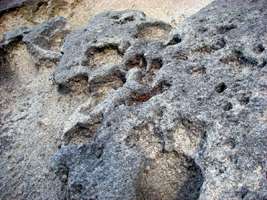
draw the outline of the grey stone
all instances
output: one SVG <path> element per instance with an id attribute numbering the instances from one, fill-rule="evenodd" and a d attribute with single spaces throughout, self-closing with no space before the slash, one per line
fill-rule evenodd
<path id="1" fill-rule="evenodd" d="M 22 42 L 26 44 L 28 51 L 33 59 L 36 65 L 45 64 L 51 62 L 55 63 L 58 62 L 62 55 L 61 50 L 61 46 L 64 38 L 69 32 L 67 24 L 66 19 L 62 17 L 55 17 L 48 21 L 36 26 L 32 28 L 24 27 L 20 27 L 12 31 L 5 33 L 3 39 L 0 44 L 0 49 L 6 49 L 13 44 L 17 42 Z"/>
<path id="2" fill-rule="evenodd" d="M 267 199 L 266 160 L 267 151 L 266 144 L 266 109 L 267 105 L 266 86 L 261 80 L 266 79 L 265 67 L 256 67 L 267 56 L 265 51 L 266 41 L 267 8 L 264 0 L 250 1 L 218 0 L 187 20 L 173 31 L 167 24 L 149 19 L 142 13 L 137 11 L 107 12 L 97 15 L 84 30 L 75 31 L 66 38 L 63 49 L 64 54 L 54 74 L 54 79 L 57 84 L 72 87 L 72 79 L 87 76 L 88 88 L 95 88 L 94 94 L 100 94 L 107 82 L 121 81 L 120 85 L 115 84 L 95 106 L 87 102 L 66 123 L 66 128 L 63 133 L 63 139 L 68 135 L 68 141 L 63 148 L 58 151 L 52 159 L 52 168 L 60 177 L 64 175 L 68 177 L 65 181 L 68 199 L 215 199 Z M 92 134 L 86 139 L 72 143 L 84 127 Z M 101 63 L 107 57 L 111 58 Z M 96 86 L 102 88 L 97 91 Z M 114 51 L 112 55 L 107 52 Z M 93 132 L 89 127 L 94 127 Z"/>
<path id="3" fill-rule="evenodd" d="M 84 94 L 88 96 L 88 100 L 79 106 L 65 125 L 62 135 L 62 146 L 51 159 L 51 168 L 62 181 L 64 198 L 82 200 L 97 199 L 102 200 L 111 199 L 138 200 L 143 199 L 182 200 L 220 200 L 225 199 L 238 200 L 267 199 L 266 160 L 267 156 L 266 115 L 267 102 L 266 93 L 267 86 L 266 63 L 267 5 L 265 0 L 217 0 L 175 28 L 163 22 L 148 18 L 144 13 L 133 10 L 105 12 L 94 17 L 85 28 L 68 33 L 65 20 L 59 17 L 31 29 L 19 29 L 5 36 L 1 50 L 15 41 L 20 40 L 26 44 L 29 52 L 37 65 L 44 61 L 58 63 L 53 76 L 53 80 L 61 94 L 80 92 L 86 87 Z M 64 40 L 63 48 L 56 41 L 59 36 L 59 43 Z"/>
<path id="4" fill-rule="evenodd" d="M 25 3 L 28 3 L 33 1 L 31 0 L 32 1 L 28 0 L 1 0 L 0 3 L 0 14 L 1 14 L 11 9 L 25 5 Z"/>
<path id="5" fill-rule="evenodd" d="M 54 75 L 55 83 L 77 90 L 73 83 L 81 77 L 86 77 L 88 84 L 90 100 L 79 108 L 66 124 L 63 136 L 68 138 L 65 144 L 52 159 L 52 169 L 60 176 L 68 177 L 65 183 L 68 199 L 215 199 L 263 199 L 267 197 L 266 162 L 267 149 L 266 144 L 266 85 L 261 81 L 267 78 L 264 70 L 265 66 L 257 67 L 266 56 L 266 40 L 267 8 L 264 0 L 251 1 L 218 0 L 187 20 L 173 31 L 167 24 L 149 19 L 142 13 L 137 11 L 107 12 L 100 14 L 93 18 L 85 29 L 72 32 L 65 40 L 62 57 Z M 100 95 L 105 96 L 93 106 L 91 97 L 97 99 Z M 78 138 L 88 133 L 86 139 Z M 103 95 L 102 90 L 110 90 Z"/>

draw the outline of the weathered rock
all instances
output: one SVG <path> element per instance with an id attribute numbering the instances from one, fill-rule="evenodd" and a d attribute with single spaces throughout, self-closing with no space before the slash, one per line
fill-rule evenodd
<path id="1" fill-rule="evenodd" d="M 62 195 L 66 199 L 86 200 L 91 199 L 123 199 L 127 200 L 140 199 L 218 200 L 225 199 L 238 200 L 267 199 L 266 161 L 267 155 L 267 124 L 266 71 L 267 59 L 266 49 L 267 21 L 267 6 L 264 0 L 218 0 L 173 30 L 169 24 L 147 18 L 144 13 L 137 11 L 105 12 L 94 17 L 84 29 L 74 31 L 67 35 L 66 21 L 59 17 L 31 29 L 21 28 L 6 34 L 1 44 L 1 63 L 5 61 L 6 50 L 14 42 L 22 41 L 27 45 L 27 49 L 37 65 L 49 62 L 58 63 L 52 79 L 58 86 L 58 91 L 64 95 L 81 93 L 88 97 L 88 101 L 78 107 L 65 125 L 62 135 L 63 145 L 51 160 L 51 167 L 61 180 L 64 188 Z M 64 45 L 60 48 L 64 37 Z"/>
<path id="2" fill-rule="evenodd" d="M 62 54 L 60 49 L 64 38 L 68 32 L 68 27 L 66 21 L 63 17 L 56 17 L 46 22 L 38 25 L 33 28 L 21 27 L 10 32 L 5 33 L 3 39 L 0 44 L 0 49 L 6 49 L 14 43 L 21 42 L 25 43 L 27 47 L 28 51 L 31 55 L 36 65 L 40 65 L 42 63 L 47 63 L 51 62 L 56 63 L 61 58 Z"/>
<path id="3" fill-rule="evenodd" d="M 53 51 L 56 55 L 60 55 L 60 49 L 53 48 L 58 44 L 53 41 L 54 36 L 61 36 L 65 34 L 65 19 L 59 17 L 31 28 L 19 28 L 13 32 L 6 33 L 0 45 L 0 133 L 0 166 L 1 170 L 0 177 L 0 200 L 21 199 L 61 199 L 60 181 L 56 179 L 52 172 L 49 172 L 48 162 L 49 158 L 57 148 L 57 138 L 61 138 L 57 134 L 62 128 L 62 123 L 70 111 L 64 109 L 65 105 L 69 110 L 78 105 L 79 100 L 68 103 L 67 97 L 62 101 L 58 100 L 60 97 L 49 79 L 50 74 L 53 72 L 53 68 L 46 68 L 47 64 L 51 64 L 58 61 L 47 58 L 45 52 Z M 33 60 L 38 64 L 43 64 L 38 67 L 35 66 Z M 43 51 L 35 51 L 35 49 Z"/>
<path id="4" fill-rule="evenodd" d="M 267 156 L 266 117 L 267 100 L 266 95 L 266 42 L 267 8 L 264 0 L 250 1 L 220 0 L 213 3 L 172 31 L 169 25 L 149 19 L 142 13 L 136 11 L 106 12 L 96 16 L 85 29 L 72 32 L 65 40 L 62 57 L 54 75 L 54 80 L 59 86 L 59 91 L 73 92 L 81 87 L 75 86 L 79 80 L 85 80 L 85 85 L 88 89 L 89 100 L 77 110 L 66 125 L 63 135 L 65 143 L 52 159 L 52 168 L 62 179 L 65 185 L 68 199 L 217 199 L 267 199 L 266 160 Z"/>
<path id="5" fill-rule="evenodd" d="M 19 7 L 23 5 L 28 2 L 30 1 L 28 0 L 1 0 L 0 3 L 0 14 L 1 14 L 6 11 L 13 8 Z"/>

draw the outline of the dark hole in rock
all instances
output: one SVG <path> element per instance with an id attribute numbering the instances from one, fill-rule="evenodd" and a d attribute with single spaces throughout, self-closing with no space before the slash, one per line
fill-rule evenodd
<path id="1" fill-rule="evenodd" d="M 40 7 L 47 7 L 48 5 L 48 3 L 43 1 L 39 1 L 41 2 L 38 2 L 35 8 L 34 12 L 36 12 L 42 8 Z"/>
<path id="2" fill-rule="evenodd" d="M 75 194 L 79 194 L 82 193 L 83 187 L 83 185 L 79 183 L 72 183 L 71 188 L 70 186 L 71 190 L 70 192 L 75 195 Z"/>
<path id="3" fill-rule="evenodd" d="M 258 44 L 254 46 L 253 51 L 258 54 L 259 54 L 265 51 L 265 46 L 264 48 L 263 44 Z"/>
<path id="4" fill-rule="evenodd" d="M 63 165 L 60 165 L 56 172 L 56 173 L 58 176 L 61 182 L 66 183 L 67 183 L 69 175 L 69 171 L 68 167 L 62 164 Z"/>
<path id="5" fill-rule="evenodd" d="M 121 83 L 126 83 L 127 79 L 126 78 L 126 74 L 121 72 L 115 72 L 114 75 L 116 77 L 120 80 L 123 82 Z"/>
<path id="6" fill-rule="evenodd" d="M 240 57 L 240 64 L 246 64 L 254 66 L 258 65 L 258 62 L 256 58 L 248 57 L 250 56 L 247 57 L 243 56 L 245 57 Z"/>
<path id="7" fill-rule="evenodd" d="M 70 88 L 63 84 L 58 84 L 57 87 L 58 92 L 63 95 L 69 94 L 71 92 Z"/>
<path id="8" fill-rule="evenodd" d="M 165 80 L 163 80 L 159 83 L 158 84 L 158 85 L 152 89 L 152 94 L 155 95 L 162 93 L 172 86 L 172 85 L 169 81 Z"/>
<path id="9" fill-rule="evenodd" d="M 160 58 L 155 58 L 154 60 L 153 58 L 150 64 L 150 67 L 148 68 L 153 69 L 160 69 L 162 67 L 163 63 L 162 59 Z"/>
<path id="10" fill-rule="evenodd" d="M 206 18 L 202 18 L 198 20 L 200 21 L 198 22 L 202 23 L 207 21 L 207 19 Z"/>
<path id="11" fill-rule="evenodd" d="M 147 101 L 154 96 L 155 96 L 162 93 L 168 89 L 171 85 L 170 83 L 164 80 L 165 81 L 162 81 L 156 86 L 146 93 L 138 93 L 134 92 L 132 93 L 130 98 L 127 102 L 127 106 L 128 104 L 129 106 L 138 104 L 143 103 Z"/>
<path id="12" fill-rule="evenodd" d="M 224 34 L 236 28 L 237 28 L 237 26 L 233 24 L 225 24 L 227 25 L 222 25 L 217 27 L 217 32 L 220 34 Z"/>
<path id="13" fill-rule="evenodd" d="M 147 72 L 146 73 L 144 77 L 143 77 L 141 82 L 145 84 L 148 84 L 152 82 L 155 76 L 161 67 L 162 67 L 163 63 L 162 59 L 160 58 L 154 58 L 156 59 L 152 59 L 152 60 L 148 66 Z"/>
<path id="14" fill-rule="evenodd" d="M 218 50 L 224 48 L 226 44 L 226 42 L 224 38 L 220 38 L 216 40 L 212 45 L 212 49 L 214 50 Z"/>
<path id="15" fill-rule="evenodd" d="M 145 68 L 147 66 L 147 62 L 144 56 L 145 55 L 139 54 L 137 54 L 133 56 L 128 59 L 125 64 L 128 69 L 135 68 L 133 67 Z"/>
<path id="16" fill-rule="evenodd" d="M 234 149 L 236 146 L 236 142 L 234 138 L 229 138 L 225 140 L 223 144 L 225 145 L 223 146 L 226 146 L 230 148 L 230 149 Z"/>
<path id="17" fill-rule="evenodd" d="M 190 120 L 186 118 L 182 118 L 181 121 L 182 124 L 186 129 L 190 130 L 194 125 L 194 123 Z"/>
<path id="18" fill-rule="evenodd" d="M 199 198 L 201 187 L 204 181 L 204 178 L 200 168 L 195 162 L 194 160 L 189 157 L 186 157 L 185 155 L 188 165 L 188 169 L 187 167 L 189 174 L 187 181 L 186 181 L 183 186 L 177 194 L 177 198 L 175 199 L 192 200 L 196 200 Z"/>
<path id="19" fill-rule="evenodd" d="M 258 64 L 258 63 L 257 59 L 249 56 L 244 55 L 244 54 L 241 50 L 237 50 L 235 49 L 228 55 L 220 59 L 220 61 L 226 64 L 233 64 L 237 66 L 240 65 L 248 65 L 257 66 Z"/>
<path id="20" fill-rule="evenodd" d="M 127 105 L 131 105 L 130 106 L 134 104 L 142 103 L 148 101 L 152 96 L 153 95 L 149 92 L 141 94 L 134 92 L 131 95 L 130 99 L 127 103 Z"/>
<path id="21" fill-rule="evenodd" d="M 123 18 L 125 21 L 134 21 L 135 20 L 134 16 L 130 16 Z"/>
<path id="22" fill-rule="evenodd" d="M 262 68 L 266 66 L 267 64 L 267 60 L 265 59 L 256 67 L 261 68 Z"/>
<path id="23" fill-rule="evenodd" d="M 245 197 L 245 195 L 246 197 L 249 191 L 246 187 L 242 187 L 240 191 L 240 195 L 243 200 Z"/>
<path id="24" fill-rule="evenodd" d="M 8 59 L 8 52 L 3 49 L 0 46 L 0 82 L 1 82 L 5 80 L 10 78 L 10 77 L 13 73 L 10 67 L 10 65 Z"/>
<path id="25" fill-rule="evenodd" d="M 223 110 L 228 111 L 232 109 L 233 107 L 232 103 L 228 102 L 223 106 Z"/>
<path id="26" fill-rule="evenodd" d="M 112 123 L 111 125 L 111 122 L 106 122 L 106 126 L 109 127 L 111 127 Z"/>
<path id="27" fill-rule="evenodd" d="M 227 88 L 226 84 L 223 82 L 219 83 L 215 88 L 215 91 L 219 93 L 220 93 L 224 92 Z"/>
<path id="28" fill-rule="evenodd" d="M 237 98 L 241 105 L 245 105 L 249 103 L 250 101 L 250 99 L 251 93 L 242 93 L 244 94 L 240 94 Z"/>
<path id="29" fill-rule="evenodd" d="M 116 21 L 116 23 L 121 24 L 125 24 L 131 22 L 135 20 L 135 17 L 131 15 L 131 16 L 122 17 L 122 18 Z"/>
<path id="30" fill-rule="evenodd" d="M 219 169 L 219 174 L 223 174 L 225 171 L 225 169 Z"/>
<path id="31" fill-rule="evenodd" d="M 174 45 L 180 43 L 181 43 L 182 40 L 180 35 L 178 34 L 174 34 L 171 39 L 167 44 L 168 45 Z"/>
<path id="32" fill-rule="evenodd" d="M 58 84 L 58 92 L 61 94 L 65 95 L 70 93 L 74 93 L 76 95 L 84 94 L 88 94 L 88 77 L 83 75 L 82 75 L 75 77 L 71 79 L 68 83 L 62 84 Z"/>
<path id="33" fill-rule="evenodd" d="M 14 144 L 13 137 L 6 135 L 0 135 L 0 155 L 3 155 L 1 154 L 10 149 L 11 149 L 13 142 Z"/>
<path id="34" fill-rule="evenodd" d="M 109 18 L 117 20 L 118 19 L 121 17 L 118 15 L 113 15 Z"/>
<path id="35" fill-rule="evenodd" d="M 205 27 L 202 26 L 198 28 L 198 32 L 203 33 L 207 32 L 209 30 L 207 29 L 209 28 Z"/>

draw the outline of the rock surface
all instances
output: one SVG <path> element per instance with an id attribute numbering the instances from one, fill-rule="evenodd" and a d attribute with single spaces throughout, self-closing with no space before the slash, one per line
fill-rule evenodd
<path id="1" fill-rule="evenodd" d="M 267 8 L 264 1 L 221 1 L 214 3 L 190 19 L 182 26 L 172 31 L 169 25 L 149 20 L 143 13 L 130 11 L 122 12 L 107 12 L 96 16 L 85 29 L 71 33 L 66 39 L 63 48 L 64 54 L 56 70 L 54 78 L 60 90 L 68 91 L 77 90 L 74 83 L 81 79 L 86 80 L 91 95 L 88 103 L 80 108 L 66 125 L 63 140 L 67 142 L 52 159 L 54 170 L 64 179 L 69 199 L 265 199 L 267 194 L 266 169 L 266 86 L 266 29 L 267 21 L 266 14 Z"/>
<path id="2" fill-rule="evenodd" d="M 25 43 L 28 51 L 38 66 L 41 62 L 48 67 L 53 63 L 58 64 L 51 79 L 57 85 L 59 94 L 64 95 L 82 96 L 86 101 L 75 104 L 73 113 L 69 119 L 64 119 L 64 128 L 61 132 L 63 144 L 51 159 L 51 168 L 62 182 L 62 191 L 55 191 L 61 198 L 87 200 L 91 199 L 160 200 L 220 200 L 224 199 L 239 200 L 265 200 L 267 196 L 267 179 L 266 175 L 267 141 L 267 54 L 265 49 L 267 45 L 267 6 L 264 0 L 218 0 L 213 3 L 174 29 L 167 23 L 148 18 L 144 13 L 137 11 L 104 12 L 94 17 L 85 28 L 68 33 L 65 20 L 61 18 L 55 18 L 32 29 L 22 28 L 6 34 L 1 45 L 2 56 L 1 61 L 6 63 L 9 47 L 18 41 Z M 64 42 L 60 49 L 63 38 Z"/>
<path id="3" fill-rule="evenodd" d="M 0 5 L 0 14 L 2 14 L 4 12 L 8 11 L 10 9 L 15 8 L 21 6 L 27 2 L 29 2 L 29 0 L 1 0 Z"/>

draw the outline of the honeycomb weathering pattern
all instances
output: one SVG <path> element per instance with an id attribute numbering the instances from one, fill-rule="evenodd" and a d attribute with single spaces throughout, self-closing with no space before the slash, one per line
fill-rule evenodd
<path id="1" fill-rule="evenodd" d="M 218 0 L 187 20 L 180 27 L 173 28 L 168 24 L 148 18 L 144 13 L 137 11 L 104 12 L 94 17 L 85 28 L 73 31 L 65 37 L 66 31 L 61 34 L 64 39 L 62 49 L 51 47 L 49 42 L 52 36 L 48 35 L 45 43 L 41 43 L 37 36 L 46 33 L 39 30 L 48 29 L 55 33 L 62 29 L 63 18 L 57 18 L 32 29 L 19 29 L 15 32 L 6 35 L 2 48 L 17 40 L 21 40 L 25 42 L 31 55 L 36 58 L 36 63 L 49 61 L 57 64 L 52 80 L 58 85 L 59 92 L 74 93 L 82 87 L 76 85 L 82 82 L 88 90 L 83 94 L 88 96 L 88 101 L 81 105 L 65 123 L 62 138 L 64 143 L 51 159 L 51 168 L 63 182 L 65 199 L 111 199 L 140 200 L 147 199 L 160 200 L 181 199 L 185 200 L 254 199 L 263 200 L 267 198 L 266 161 L 267 156 L 266 117 L 267 100 L 266 95 L 267 62 L 266 45 L 267 6 L 264 0 Z"/>

